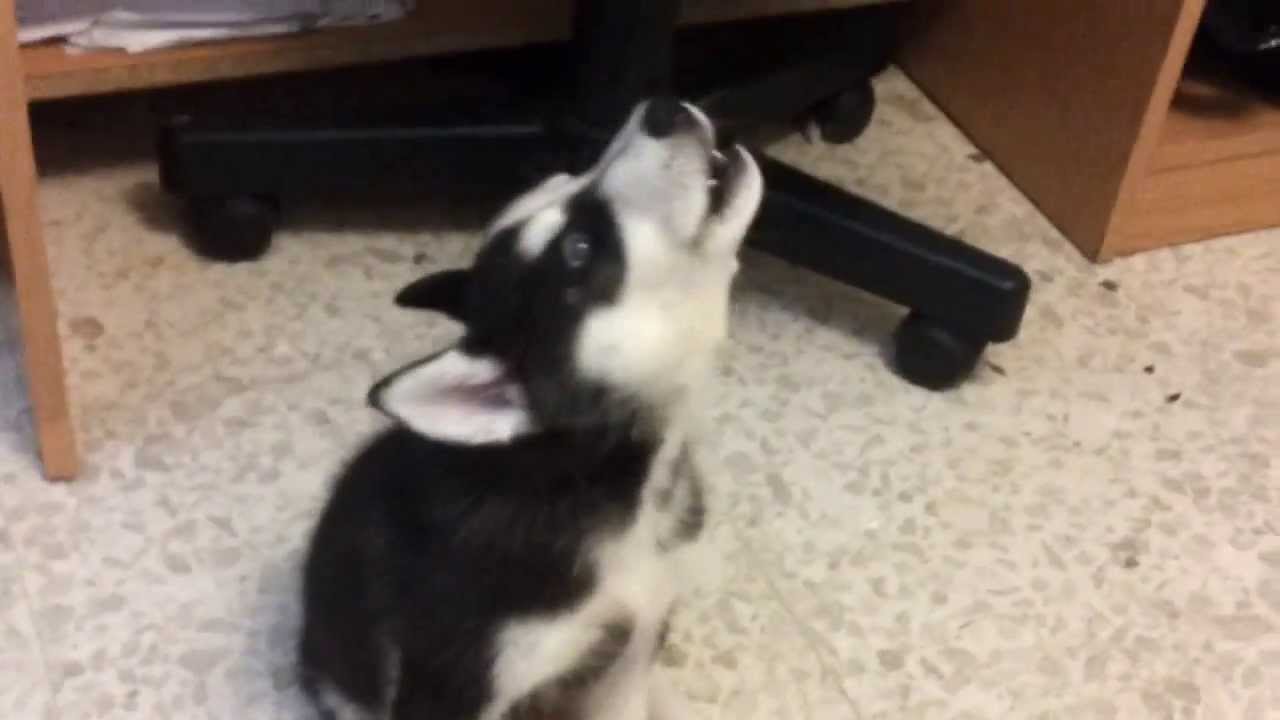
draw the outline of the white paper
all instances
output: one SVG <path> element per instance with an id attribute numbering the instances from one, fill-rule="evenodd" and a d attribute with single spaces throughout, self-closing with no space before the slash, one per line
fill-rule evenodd
<path id="1" fill-rule="evenodd" d="M 72 49 L 120 49 L 130 52 L 140 52 L 173 46 L 235 38 L 288 34 L 324 26 L 380 23 L 403 18 L 414 6 L 413 0 L 202 0 L 197 7 L 175 0 L 17 0 L 20 45 L 63 37 Z"/>
<path id="2" fill-rule="evenodd" d="M 38 42 L 71 34 L 87 28 L 95 19 L 112 6 L 114 0 L 19 0 L 16 4 L 19 44 Z"/>
<path id="3" fill-rule="evenodd" d="M 96 49 L 117 49 L 132 53 L 137 53 L 184 45 L 222 40 L 290 34 L 306 29 L 308 23 L 292 20 L 243 23 L 232 26 L 187 26 L 171 28 L 115 27 L 109 25 L 95 24 L 66 38 L 70 46 L 83 50 Z"/>

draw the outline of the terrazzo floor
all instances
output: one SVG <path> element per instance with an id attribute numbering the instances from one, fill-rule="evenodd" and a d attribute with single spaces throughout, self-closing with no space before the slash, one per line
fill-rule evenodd
<path id="1" fill-rule="evenodd" d="M 1280 718 L 1280 271 L 1280 232 L 1234 237 L 1092 267 L 898 72 L 880 80 L 881 107 L 871 131 L 855 145 L 832 149 L 790 138 L 775 153 L 1025 265 L 1036 284 L 1023 335 L 993 349 L 973 380 L 950 394 L 929 394 L 894 378 L 881 359 L 898 310 L 760 255 L 748 255 L 738 287 L 715 452 L 724 469 L 715 485 L 710 541 L 724 562 L 720 582 L 689 599 L 663 662 L 706 719 L 993 718 Z M 78 428 L 88 465 L 73 484 L 47 484 L 34 463 L 9 297 L 0 302 L 0 719 L 306 718 L 290 665 L 300 550 L 334 468 L 379 421 L 362 400 L 372 379 L 454 335 L 447 322 L 393 309 L 392 291 L 427 269 L 464 263 L 476 246 L 474 232 L 448 228 L 430 202 L 334 203 L 302 209 L 263 262 L 231 267 L 199 262 L 175 240 L 172 214 L 155 189 L 154 168 L 123 139 L 102 150 L 111 121 L 107 112 L 42 132 L 42 191 Z"/>

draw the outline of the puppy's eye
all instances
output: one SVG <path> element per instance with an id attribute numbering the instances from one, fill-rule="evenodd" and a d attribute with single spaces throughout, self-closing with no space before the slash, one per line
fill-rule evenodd
<path id="1" fill-rule="evenodd" d="M 592 252 L 591 242 L 587 235 L 576 232 L 570 232 L 564 236 L 561 242 L 561 248 L 564 261 L 569 268 L 577 269 L 584 267 L 590 260 Z"/>

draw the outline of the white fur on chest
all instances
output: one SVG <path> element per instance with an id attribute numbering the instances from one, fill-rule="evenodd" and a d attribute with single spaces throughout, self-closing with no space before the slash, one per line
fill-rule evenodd
<path id="1" fill-rule="evenodd" d="M 597 586 L 593 594 L 623 605 L 641 627 L 650 618 L 662 623 L 685 584 L 691 547 L 697 544 L 696 534 L 673 543 L 673 536 L 679 534 L 680 520 L 690 502 L 703 503 L 700 473 L 696 472 L 690 437 L 684 432 L 685 424 L 680 422 L 660 447 L 643 486 L 637 510 L 630 524 L 599 539 L 588 555 L 596 574 Z"/>
<path id="2" fill-rule="evenodd" d="M 632 643 L 646 646 L 650 650 L 688 580 L 696 538 L 682 542 L 673 549 L 668 541 L 674 532 L 680 510 L 669 497 L 665 503 L 658 499 L 668 487 L 668 495 L 684 495 L 669 492 L 679 453 L 685 442 L 683 438 L 673 437 L 664 443 L 652 465 L 653 469 L 645 482 L 636 512 L 628 525 L 605 534 L 587 552 L 585 558 L 594 572 L 596 583 L 589 598 L 569 615 L 591 623 L 602 617 L 622 618 L 633 627 Z"/>
<path id="3" fill-rule="evenodd" d="M 658 648 L 663 627 L 693 570 L 694 558 L 701 558 L 695 539 L 686 540 L 673 547 L 669 543 L 679 509 L 672 504 L 671 493 L 662 501 L 663 489 L 670 487 L 684 439 L 667 440 L 654 462 L 651 476 L 646 479 L 640 502 L 631 522 L 600 537 L 583 557 L 594 572 L 596 583 L 590 594 L 578 607 L 551 617 L 525 618 L 510 622 L 499 632 L 494 673 L 495 687 L 511 702 L 537 689 L 563 669 L 570 668 L 597 642 L 608 625 L 622 623 L 629 629 L 628 645 L 616 665 L 635 668 L 645 677 Z M 632 717 L 627 712 L 616 717 Z"/>
<path id="4" fill-rule="evenodd" d="M 633 619 L 637 631 L 661 625 L 677 596 L 680 586 L 676 553 L 663 551 L 660 547 L 661 534 L 665 528 L 664 516 L 650 499 L 645 499 L 632 525 L 615 537 L 600 544 L 593 557 L 598 583 L 594 594 L 604 601 L 620 604 Z"/>

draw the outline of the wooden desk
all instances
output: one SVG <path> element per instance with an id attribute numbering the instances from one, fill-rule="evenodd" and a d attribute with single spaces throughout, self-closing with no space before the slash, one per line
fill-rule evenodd
<path id="1" fill-rule="evenodd" d="M 229 42 L 132 55 L 112 51 L 70 55 L 57 45 L 17 47 L 14 0 L 0 0 L 0 216 L 0 244 L 6 245 L 17 296 L 26 374 L 34 415 L 40 455 L 49 478 L 70 479 L 78 472 L 79 462 L 65 381 L 56 309 L 40 220 L 27 103 L 41 100 L 153 88 L 274 73 L 322 69 L 477 49 L 507 47 L 568 37 L 571 13 L 571 0 L 468 0 L 464 2 L 420 2 L 418 11 L 405 21 L 372 27 L 337 29 L 282 38 Z M 687 0 L 683 22 L 704 23 L 867 4 L 870 0 Z"/>
<path id="2" fill-rule="evenodd" d="M 1280 106 L 1242 89 L 1207 88 L 1183 76 L 1187 55 L 1206 0 L 917 0 L 901 64 L 947 114 L 1089 258 L 1103 260 L 1164 246 L 1280 224 Z"/>

